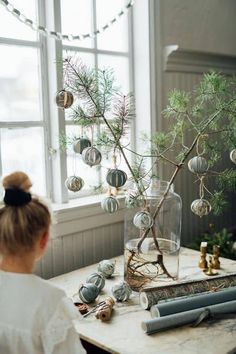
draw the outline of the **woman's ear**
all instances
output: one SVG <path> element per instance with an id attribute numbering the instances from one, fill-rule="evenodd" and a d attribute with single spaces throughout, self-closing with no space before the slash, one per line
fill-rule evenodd
<path id="1" fill-rule="evenodd" d="M 49 232 L 47 231 L 43 233 L 40 239 L 39 244 L 40 249 L 43 250 L 46 248 L 48 242 L 49 236 Z"/>

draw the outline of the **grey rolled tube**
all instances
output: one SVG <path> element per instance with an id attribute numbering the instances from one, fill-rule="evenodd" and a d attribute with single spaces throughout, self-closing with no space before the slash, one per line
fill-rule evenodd
<path id="1" fill-rule="evenodd" d="M 236 312 L 236 300 L 230 301 L 218 304 L 200 308 L 175 314 L 162 317 L 154 318 L 150 320 L 144 321 L 141 324 L 142 329 L 148 334 L 153 334 L 165 330 L 189 324 L 192 324 L 198 320 L 200 315 L 204 312 L 205 309 L 209 310 L 212 315 L 234 313 Z"/>
<path id="2" fill-rule="evenodd" d="M 151 308 L 151 317 L 160 317 L 191 310 L 198 308 L 230 301 L 236 300 L 236 287 L 231 287 L 233 288 L 229 288 L 215 292 L 207 293 L 199 295 L 192 296 L 188 298 L 178 299 L 164 303 L 153 305 Z"/>

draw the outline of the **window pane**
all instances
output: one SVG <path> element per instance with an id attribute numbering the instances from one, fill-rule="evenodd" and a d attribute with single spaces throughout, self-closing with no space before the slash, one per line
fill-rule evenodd
<path id="1" fill-rule="evenodd" d="M 80 193 L 93 189 L 98 186 L 99 182 L 99 176 L 100 166 L 95 166 L 91 167 L 85 164 L 82 160 L 81 155 L 74 152 L 73 148 L 73 144 L 69 144 L 67 150 L 67 173 L 69 177 L 75 175 L 82 178 L 84 180 L 84 184 L 83 188 Z M 82 136 L 91 139 L 91 136 L 89 130 L 83 129 L 83 133 L 80 127 L 76 126 L 66 126 L 66 133 L 70 140 L 74 137 L 78 137 L 78 138 Z M 69 197 L 79 196 L 79 193 L 69 192 Z"/>
<path id="2" fill-rule="evenodd" d="M 118 21 L 105 31 L 101 34 L 97 36 L 98 49 L 109 50 L 127 52 L 128 50 L 128 19 L 127 14 L 124 14 Z M 128 1 L 120 0 L 113 1 L 109 0 L 97 0 L 96 5 L 97 3 L 97 27 L 100 28 L 113 19 L 120 11 L 125 5 Z"/>
<path id="3" fill-rule="evenodd" d="M 11 14 L 2 6 L 0 6 L 0 24 L 1 22 L 0 31 L 0 37 L 13 38 L 27 40 L 33 40 L 33 41 L 37 39 L 37 33 L 29 27 L 19 21 L 16 17 Z M 36 0 L 15 0 L 11 2 L 14 6 L 17 9 L 28 18 L 37 23 L 36 10 Z"/>
<path id="4" fill-rule="evenodd" d="M 115 84 L 119 86 L 120 90 L 125 94 L 129 93 L 130 89 L 129 80 L 129 62 L 128 58 L 124 57 L 105 55 L 98 55 L 98 64 L 99 68 L 103 69 L 104 68 L 112 68 L 114 71 L 114 75 L 116 80 Z"/>
<path id="5" fill-rule="evenodd" d="M 68 34 L 77 35 L 91 33 L 93 29 L 92 22 L 92 0 L 61 0 L 61 10 L 62 30 L 63 34 Z M 72 41 L 64 41 L 63 44 L 70 44 L 82 47 L 87 47 L 91 48 L 93 44 L 93 40 L 89 38 L 81 40 L 70 42 Z"/>
<path id="6" fill-rule="evenodd" d="M 39 92 L 40 92 L 38 63 L 38 50 L 34 48 L 0 45 L 1 54 L 0 57 L 0 85 L 1 89 L 0 102 L 1 109 L 0 110 L 0 121 L 32 121 L 40 120 L 40 101 Z"/>
<path id="7" fill-rule="evenodd" d="M 23 171 L 28 174 L 33 184 L 32 191 L 40 195 L 46 195 L 45 184 L 45 176 L 44 153 L 44 145 L 43 132 L 42 128 L 37 127 L 35 128 L 3 129 L 0 130 L 1 136 L 0 135 L 1 147 L 2 169 L 3 176 L 18 170 Z"/>

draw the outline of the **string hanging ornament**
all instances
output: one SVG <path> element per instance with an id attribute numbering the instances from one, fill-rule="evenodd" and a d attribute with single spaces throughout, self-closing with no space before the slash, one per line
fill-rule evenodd
<path id="1" fill-rule="evenodd" d="M 23 14 L 20 10 L 16 9 L 12 3 L 8 2 L 8 0 L 0 0 L 0 4 L 18 20 L 29 27 L 33 30 L 48 37 L 51 37 L 57 40 L 69 40 L 67 41 L 83 40 L 89 38 L 94 38 L 105 31 L 118 21 L 134 4 L 135 0 L 131 0 L 119 11 L 117 15 L 104 25 L 96 30 L 89 33 L 81 34 L 65 34 L 52 30 L 50 30 L 43 26 L 33 21 Z"/>

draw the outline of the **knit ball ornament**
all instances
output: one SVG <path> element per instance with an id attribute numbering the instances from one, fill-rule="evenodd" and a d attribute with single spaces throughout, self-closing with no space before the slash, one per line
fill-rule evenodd
<path id="1" fill-rule="evenodd" d="M 188 161 L 188 166 L 189 170 L 193 173 L 200 174 L 202 174 L 206 172 L 208 168 L 208 164 L 207 160 L 203 157 L 199 156 L 196 156 L 194 157 Z"/>
<path id="2" fill-rule="evenodd" d="M 90 274 L 86 280 L 87 283 L 91 283 L 96 285 L 98 288 L 100 292 L 104 287 L 105 285 L 105 280 L 104 276 L 100 273 L 92 273 L 91 276 Z"/>
<path id="3" fill-rule="evenodd" d="M 124 281 L 114 285 L 111 290 L 113 295 L 117 301 L 124 301 L 128 300 L 132 292 L 132 291 L 129 285 Z"/>
<path id="4" fill-rule="evenodd" d="M 117 199 L 114 197 L 110 196 L 108 197 L 107 197 L 101 201 L 101 208 L 106 212 L 111 214 L 117 211 L 119 207 L 119 203 Z"/>
<path id="5" fill-rule="evenodd" d="M 94 147 L 86 147 L 82 152 L 82 159 L 84 163 L 92 167 L 93 166 L 100 164 L 101 160 L 102 160 L 102 156 L 99 150 Z"/>
<path id="6" fill-rule="evenodd" d="M 110 169 L 107 174 L 106 179 L 107 182 L 110 186 L 118 188 L 122 186 L 126 183 L 127 179 L 127 174 L 123 171 L 116 168 L 114 169 Z"/>
<path id="7" fill-rule="evenodd" d="M 236 164 L 236 149 L 233 149 L 230 153 L 230 158 L 232 162 Z"/>
<path id="8" fill-rule="evenodd" d="M 95 284 L 89 283 L 84 283 L 86 284 L 82 284 L 79 288 L 78 293 L 81 300 L 82 301 L 85 303 L 90 303 L 94 302 L 97 297 L 99 293 L 99 289 Z"/>
<path id="9" fill-rule="evenodd" d="M 80 177 L 75 176 L 71 176 L 67 178 L 65 182 L 65 186 L 66 186 L 68 190 L 75 192 L 80 191 L 84 185 L 84 182 L 82 178 Z"/>
<path id="10" fill-rule="evenodd" d="M 209 202 L 207 200 L 203 199 L 197 199 L 192 202 L 191 207 L 192 212 L 200 217 L 205 216 L 209 214 L 211 210 L 211 206 Z"/>
<path id="11" fill-rule="evenodd" d="M 105 278 L 109 278 L 113 275 L 115 268 L 115 262 L 111 260 L 102 260 L 101 262 L 100 260 L 98 267 L 98 271 L 102 273 Z"/>
<path id="12" fill-rule="evenodd" d="M 80 138 L 76 140 L 75 140 L 73 144 L 73 149 L 75 153 L 82 154 L 83 150 L 86 148 L 91 147 L 91 143 L 89 139 L 85 138 Z"/>
<path id="13" fill-rule="evenodd" d="M 59 108 L 61 108 L 65 109 L 71 107 L 73 103 L 74 99 L 73 95 L 70 91 L 64 90 L 60 90 L 56 95 L 56 103 Z"/>
<path id="14" fill-rule="evenodd" d="M 142 229 L 146 229 L 150 228 L 153 224 L 153 219 L 149 212 L 145 211 L 140 211 L 135 214 L 133 219 L 133 223 L 137 228 Z"/>

